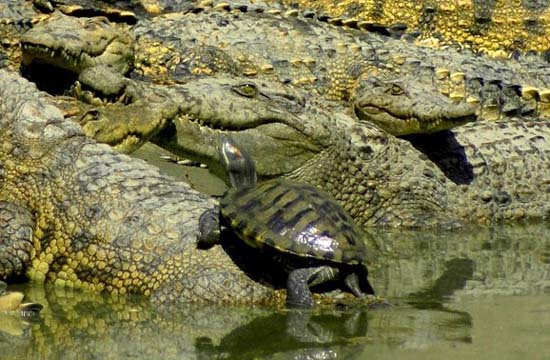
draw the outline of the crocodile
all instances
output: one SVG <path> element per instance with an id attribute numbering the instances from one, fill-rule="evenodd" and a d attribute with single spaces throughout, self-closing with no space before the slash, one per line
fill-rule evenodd
<path id="1" fill-rule="evenodd" d="M 547 199 L 550 190 L 548 174 L 550 146 L 546 140 L 550 130 L 550 120 L 541 118 L 511 117 L 492 122 L 475 122 L 435 134 L 421 134 L 401 139 L 389 134 L 369 122 L 351 117 L 345 108 L 329 107 L 295 88 L 265 81 L 256 83 L 246 79 L 216 76 L 189 79 L 185 84 L 165 86 L 125 79 L 125 97 L 131 101 L 153 104 L 160 91 L 167 92 L 162 101 L 169 99 L 179 106 L 149 140 L 178 155 L 207 164 L 214 173 L 221 174 L 217 153 L 217 144 L 220 134 L 227 133 L 253 156 L 259 175 L 263 177 L 286 176 L 297 181 L 310 183 L 327 191 L 363 226 L 436 226 L 451 227 L 470 222 L 489 223 L 526 219 L 547 218 L 549 209 Z M 88 123 L 107 138 L 112 134 L 109 142 L 115 144 L 125 139 L 109 129 L 118 125 L 111 121 L 92 121 Z"/>
<path id="2" fill-rule="evenodd" d="M 455 84 L 453 93 L 442 93 L 429 77 L 427 79 L 419 72 L 413 75 L 399 76 L 373 76 L 361 81 L 359 95 L 354 101 L 355 114 L 361 119 L 372 122 L 395 135 L 435 132 L 449 128 L 449 118 L 458 126 L 462 117 L 463 123 L 482 120 L 497 121 L 514 116 L 527 118 L 532 117 L 550 118 L 550 90 L 541 91 L 532 87 L 521 88 L 514 86 L 504 85 L 498 81 L 484 82 L 479 78 L 464 78 L 464 74 L 460 73 L 451 75 Z"/>
<path id="3" fill-rule="evenodd" d="M 57 67 L 79 74 L 84 69 L 101 64 L 107 64 L 121 73 L 126 73 L 131 69 L 134 60 L 133 41 L 131 35 L 121 28 L 112 23 L 105 17 L 80 18 L 69 16 L 56 11 L 52 16 L 28 31 L 21 38 L 21 45 L 23 49 L 23 64 L 28 65 L 34 62 L 46 61 L 55 63 Z M 85 37 L 79 36 L 77 29 L 85 29 L 86 33 Z"/>
<path id="4" fill-rule="evenodd" d="M 223 304 L 259 304 L 280 305 L 284 303 L 285 291 L 268 259 L 262 261 L 243 250 L 226 245 L 207 250 L 197 249 L 196 242 L 199 215 L 216 204 L 213 200 L 193 190 L 187 185 L 160 174 L 157 169 L 141 161 L 116 152 L 109 147 L 86 137 L 78 125 L 64 119 L 62 114 L 35 85 L 13 72 L 0 69 L 0 132 L 3 144 L 0 151 L 0 265 L 0 280 L 28 278 L 38 281 L 46 281 L 62 286 L 107 292 L 113 295 L 140 294 L 157 303 L 179 302 Z M 316 295 L 316 301 L 328 305 L 347 300 L 337 290 Z"/>
<path id="5" fill-rule="evenodd" d="M 6 67 L 15 71 L 19 70 L 22 59 L 22 54 L 20 44 L 20 38 L 30 29 L 48 19 L 54 8 L 65 14 L 79 17 L 86 16 L 104 16 L 115 22 L 123 22 L 129 24 L 136 23 L 136 15 L 132 12 L 126 9 L 108 5 L 102 2 L 94 0 L 51 0 L 53 1 L 43 0 L 24 1 L 18 0 L 4 0 L 0 5 L 0 49 L 3 54 L 4 59 L 0 62 L 0 67 Z"/>
<path id="6" fill-rule="evenodd" d="M 132 6 L 130 3 L 122 2 L 113 3 L 112 1 L 92 0 L 32 0 L 33 5 L 42 12 L 48 14 L 58 11 L 67 15 L 78 17 L 94 17 L 101 16 L 106 17 L 111 21 L 119 23 L 135 24 L 138 17 L 132 10 Z"/>
<path id="7" fill-rule="evenodd" d="M 319 1 L 303 0 L 282 0 L 282 3 L 303 9 L 311 14 L 311 9 L 317 12 L 320 19 L 336 25 L 363 29 L 393 36 L 405 35 L 415 39 L 418 45 L 437 47 L 452 45 L 464 48 L 470 48 L 493 57 L 506 57 L 516 53 L 537 52 L 550 60 L 550 6 L 547 1 L 528 0 L 524 1 L 444 1 L 422 0 L 418 1 L 352 0 L 337 1 L 323 0 Z M 266 0 L 267 3 L 279 3 L 280 1 Z"/>
<path id="8" fill-rule="evenodd" d="M 439 93 L 451 99 L 446 102 L 466 101 L 481 102 L 481 97 L 494 93 L 494 88 L 510 97 L 512 93 L 515 99 L 507 102 L 507 106 L 514 102 L 520 103 L 515 115 L 538 116 L 541 109 L 543 114 L 550 81 L 546 63 L 532 58 L 511 62 L 488 59 L 452 49 L 425 49 L 415 47 L 401 40 L 386 39 L 376 34 L 342 31 L 304 17 L 274 14 L 249 6 L 237 12 L 232 8 L 218 8 L 196 7 L 185 13 L 173 13 L 142 20 L 134 26 L 132 32 L 136 39 L 133 78 L 144 78 L 165 84 L 183 82 L 191 76 L 221 73 L 259 80 L 277 81 L 307 90 L 313 96 L 346 104 L 362 95 L 368 87 L 362 86 L 381 76 L 391 78 L 404 75 L 421 76 L 427 87 L 436 86 Z M 71 27 L 71 47 L 85 54 L 88 44 L 86 39 L 95 37 L 94 31 L 78 25 L 91 20 L 76 19 L 60 16 L 43 26 L 38 26 L 24 37 L 23 52 L 27 52 L 26 48 L 43 48 L 39 54 L 31 53 L 28 57 L 56 66 L 67 67 L 61 59 L 49 57 L 59 52 L 59 44 L 65 44 L 66 28 Z M 457 126 L 467 121 L 477 120 L 480 116 L 463 116 L 464 111 L 430 114 L 431 104 L 417 107 L 429 113 L 417 113 L 405 131 L 394 130 L 391 126 L 378 125 L 395 134 L 436 131 Z M 101 31 L 120 32 L 119 27 L 103 25 Z M 78 65 L 80 71 L 88 67 Z M 424 122 L 417 126 L 410 126 L 417 122 Z M 431 120 L 438 117 L 437 125 Z"/>
<path id="9" fill-rule="evenodd" d="M 217 7 L 196 6 L 187 13 L 173 13 L 142 20 L 132 29 L 138 41 L 136 71 L 145 74 L 153 67 L 143 68 L 141 63 L 158 65 L 158 58 L 164 62 L 159 67 L 164 71 L 172 69 L 176 73 L 210 74 L 218 72 L 230 73 L 234 75 L 274 80 L 299 86 L 310 91 L 315 91 L 332 100 L 345 100 L 351 97 L 357 80 L 374 72 L 386 71 L 413 74 L 420 68 L 433 68 L 432 78 L 443 85 L 452 73 L 463 72 L 466 77 L 501 81 L 510 85 L 548 87 L 550 83 L 547 63 L 531 57 L 515 62 L 502 61 L 475 56 L 471 52 L 448 49 L 433 50 L 415 47 L 405 41 L 385 38 L 377 34 L 357 32 L 353 30 L 345 31 L 303 16 L 278 14 L 253 5 Z M 163 47 L 157 59 L 146 51 L 151 45 L 154 55 Z M 150 44 L 159 44 L 156 48 Z"/>

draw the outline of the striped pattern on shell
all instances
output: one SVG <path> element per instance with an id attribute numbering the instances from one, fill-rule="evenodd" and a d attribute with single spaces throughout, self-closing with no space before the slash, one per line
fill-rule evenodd
<path id="1" fill-rule="evenodd" d="M 248 245 L 256 248 L 271 247 L 286 253 L 339 263 L 353 264 L 364 263 L 367 259 L 364 233 L 356 226 L 350 216 L 327 194 L 308 184 L 297 183 L 282 179 L 274 179 L 247 188 L 232 190 L 220 201 L 221 213 L 224 224 L 228 226 Z"/>

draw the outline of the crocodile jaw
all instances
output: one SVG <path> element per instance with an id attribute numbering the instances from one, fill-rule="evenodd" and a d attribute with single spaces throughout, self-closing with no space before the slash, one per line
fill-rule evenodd
<path id="1" fill-rule="evenodd" d="M 48 21 L 30 30 L 22 36 L 21 43 L 23 54 L 23 64 L 28 65 L 34 62 L 53 66 L 78 73 L 87 68 L 102 64 L 108 65 L 120 73 L 126 73 L 131 69 L 134 57 L 133 40 L 124 30 L 116 28 L 104 18 L 73 18 L 60 14 L 56 14 Z"/>

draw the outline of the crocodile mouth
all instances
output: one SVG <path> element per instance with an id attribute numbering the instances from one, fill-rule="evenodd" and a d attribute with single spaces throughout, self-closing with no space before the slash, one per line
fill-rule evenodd
<path id="1" fill-rule="evenodd" d="M 93 57 L 84 52 L 77 54 L 67 49 L 59 48 L 54 48 L 43 45 L 29 43 L 27 42 L 22 42 L 23 56 L 23 62 L 25 65 L 29 65 L 35 61 L 48 64 L 68 70 L 75 71 L 75 72 L 80 71 L 80 64 L 92 61 Z"/>
<path id="2" fill-rule="evenodd" d="M 356 106 L 356 113 L 359 111 L 361 111 L 369 114 L 376 115 L 386 111 L 376 106 L 369 104 L 363 105 L 359 104 L 358 107 L 361 109 L 359 110 Z"/>
<path id="3" fill-rule="evenodd" d="M 322 150 L 320 146 L 312 143 L 309 138 L 300 131 L 280 121 L 280 119 L 266 117 L 244 124 L 235 125 L 219 121 L 213 121 L 188 114 L 180 115 L 171 121 L 173 125 L 169 126 L 155 137 L 154 142 L 182 157 L 195 161 L 206 164 L 216 172 L 224 174 L 219 164 L 218 145 L 221 134 L 229 135 L 252 155 L 256 163 L 258 174 L 263 177 L 271 177 L 289 173 L 302 165 Z"/>
<path id="4" fill-rule="evenodd" d="M 354 111 L 356 115 L 360 120 L 369 121 L 386 131 L 398 136 L 416 133 L 427 133 L 445 130 L 476 120 L 475 112 L 468 110 L 451 113 L 451 111 L 437 110 L 435 106 L 430 107 L 431 113 L 426 113 L 419 115 L 415 113 L 414 108 L 417 104 L 413 103 L 408 107 L 399 108 L 394 111 L 390 108 L 378 106 L 372 103 L 369 98 L 364 100 L 356 102 L 354 106 Z"/>
<path id="5" fill-rule="evenodd" d="M 76 80 L 80 71 L 81 64 L 85 61 L 91 62 L 93 57 L 83 52 L 78 55 L 66 49 L 57 49 L 42 45 L 22 42 L 23 56 L 23 61 L 22 74 L 27 78 L 35 83 L 39 89 L 54 95 L 59 95 L 65 93 Z"/>
<path id="6" fill-rule="evenodd" d="M 357 116 L 361 119 L 366 120 L 370 120 L 369 116 L 379 117 L 381 116 L 390 117 L 394 120 L 408 121 L 412 121 L 417 120 L 413 115 L 407 112 L 403 112 L 399 113 L 393 112 L 388 108 L 375 105 L 376 104 L 371 103 L 369 99 L 364 99 L 366 100 L 356 102 L 354 109 Z"/>
<path id="7" fill-rule="evenodd" d="M 61 68 L 78 74 L 83 70 L 101 63 L 100 58 L 104 56 L 110 56 L 110 61 L 116 69 L 124 60 L 125 54 L 111 54 L 107 55 L 109 46 L 114 46 L 115 37 L 102 46 L 98 47 L 94 52 L 86 51 L 74 51 L 66 47 L 53 47 L 22 40 L 21 45 L 23 57 L 22 59 L 23 65 L 30 67 L 37 63 L 49 66 L 53 68 Z"/>

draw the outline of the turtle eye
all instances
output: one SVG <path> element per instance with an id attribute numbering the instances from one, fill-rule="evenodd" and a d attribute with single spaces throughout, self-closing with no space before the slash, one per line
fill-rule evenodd
<path id="1" fill-rule="evenodd" d="M 392 84 L 391 88 L 390 90 L 391 94 L 396 96 L 404 94 L 404 89 L 400 86 L 396 84 Z"/>
<path id="2" fill-rule="evenodd" d="M 257 86 L 253 83 L 243 83 L 232 87 L 232 90 L 241 95 L 247 97 L 252 98 L 258 95 L 258 90 Z"/>

